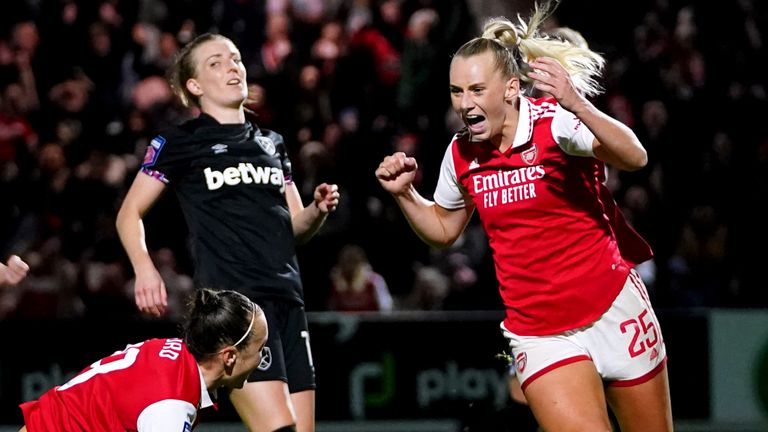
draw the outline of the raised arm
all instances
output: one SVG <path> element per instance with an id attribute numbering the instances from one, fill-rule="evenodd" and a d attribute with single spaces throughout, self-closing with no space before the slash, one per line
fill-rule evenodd
<path id="1" fill-rule="evenodd" d="M 339 202 L 339 194 L 337 185 L 324 183 L 318 185 L 315 189 L 312 203 L 305 208 L 302 202 L 301 197 L 295 184 L 291 183 L 286 186 L 285 195 L 291 216 L 294 236 L 298 244 L 303 244 L 310 240 L 317 232 L 325 221 L 329 213 L 335 211 Z"/>
<path id="2" fill-rule="evenodd" d="M 415 158 L 407 157 L 402 151 L 384 158 L 375 173 L 382 187 L 392 194 L 415 233 L 426 243 L 437 248 L 446 248 L 453 244 L 463 231 L 474 210 L 474 205 L 467 199 L 463 208 L 455 209 L 446 209 L 420 195 L 413 185 L 413 180 L 418 167 Z"/>
<path id="3" fill-rule="evenodd" d="M 576 90 L 569 74 L 556 60 L 542 56 L 529 64 L 534 71 L 528 74 L 535 82 L 534 87 L 542 91 L 552 94 L 561 106 L 575 115 L 594 135 L 593 150 L 595 157 L 622 170 L 633 171 L 644 167 L 647 162 L 647 153 L 633 131 L 627 126 L 596 108 L 589 100 Z"/>
<path id="4" fill-rule="evenodd" d="M 165 285 L 160 275 L 152 261 L 147 248 L 143 220 L 146 213 L 159 198 L 165 190 L 165 184 L 142 172 L 139 172 L 126 195 L 116 218 L 116 226 L 121 242 L 131 262 L 135 275 L 135 302 L 141 312 L 160 317 L 164 312 L 167 305 L 167 294 Z"/>

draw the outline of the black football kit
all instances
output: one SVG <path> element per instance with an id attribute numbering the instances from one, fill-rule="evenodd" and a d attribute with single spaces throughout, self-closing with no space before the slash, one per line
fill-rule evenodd
<path id="1" fill-rule="evenodd" d="M 282 136 L 272 131 L 260 129 L 249 121 L 243 124 L 221 124 L 204 112 L 199 117 L 162 132 L 153 139 L 148 147 L 142 166 L 143 172 L 165 183 L 175 191 L 190 232 L 192 253 L 195 263 L 195 283 L 197 287 L 235 290 L 246 295 L 264 308 L 271 333 L 268 342 L 269 354 L 250 380 L 280 379 L 288 382 L 292 392 L 314 388 L 314 377 L 303 303 L 303 294 L 290 215 L 284 193 L 286 185 L 291 182 L 291 166 Z"/>

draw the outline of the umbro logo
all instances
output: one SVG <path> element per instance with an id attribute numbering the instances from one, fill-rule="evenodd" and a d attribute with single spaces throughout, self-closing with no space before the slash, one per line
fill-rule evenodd
<path id="1" fill-rule="evenodd" d="M 213 149 L 214 154 L 226 153 L 228 150 L 228 146 L 224 144 L 219 143 L 212 146 L 211 147 L 212 151 Z"/>

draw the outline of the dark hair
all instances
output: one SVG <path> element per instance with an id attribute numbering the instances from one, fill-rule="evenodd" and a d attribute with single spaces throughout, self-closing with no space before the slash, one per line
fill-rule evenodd
<path id="1" fill-rule="evenodd" d="M 189 305 L 190 309 L 182 329 L 182 335 L 188 349 L 198 361 L 219 351 L 222 347 L 234 345 L 247 333 L 254 319 L 263 313 L 259 307 L 245 296 L 237 292 L 228 290 L 215 290 L 203 288 L 197 290 L 190 300 Z M 245 347 L 253 336 L 251 331 L 238 345 Z"/>
<path id="2" fill-rule="evenodd" d="M 186 108 L 193 104 L 199 107 L 199 98 L 188 90 L 185 83 L 191 78 L 196 77 L 196 65 L 192 53 L 199 46 L 206 42 L 217 39 L 230 41 L 229 39 L 219 34 L 211 33 L 205 33 L 198 36 L 183 47 L 176 55 L 172 64 L 167 73 L 167 79 L 173 92 L 181 101 Z"/>

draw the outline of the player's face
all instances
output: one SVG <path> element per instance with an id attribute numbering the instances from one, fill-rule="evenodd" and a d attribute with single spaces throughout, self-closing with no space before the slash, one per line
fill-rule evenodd
<path id="1" fill-rule="evenodd" d="M 500 71 L 495 67 L 493 54 L 489 51 L 478 54 L 467 57 L 458 56 L 453 59 L 450 69 L 450 86 L 452 107 L 460 117 L 471 133 L 472 141 L 484 141 L 501 135 L 502 129 L 509 105 L 505 100 L 505 94 L 511 80 L 505 80 Z"/>
<path id="2" fill-rule="evenodd" d="M 248 345 L 239 350 L 237 360 L 227 386 L 231 388 L 242 388 L 248 377 L 260 363 L 262 359 L 262 351 L 266 343 L 268 337 L 268 333 L 266 320 L 263 314 L 255 319 L 257 320 L 254 324 L 253 335 Z"/>
<path id="3" fill-rule="evenodd" d="M 202 44 L 196 48 L 193 54 L 196 66 L 196 76 L 186 84 L 192 87 L 193 94 L 199 92 L 201 104 L 209 104 L 215 106 L 231 108 L 239 108 L 247 96 L 246 71 L 241 59 L 240 53 L 236 46 L 229 40 L 216 38 Z"/>

